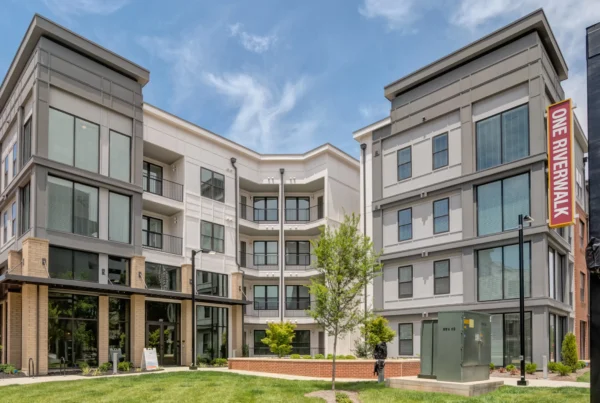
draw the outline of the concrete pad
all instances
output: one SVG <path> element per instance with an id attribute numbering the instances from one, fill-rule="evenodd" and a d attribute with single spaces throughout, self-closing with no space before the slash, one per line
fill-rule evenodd
<path id="1" fill-rule="evenodd" d="M 477 396 L 492 392 L 504 384 L 503 380 L 497 379 L 462 383 L 456 382 L 444 382 L 431 379 L 425 379 L 414 376 L 410 377 L 390 378 L 386 380 L 386 386 L 395 388 L 425 392 L 431 392 L 446 393 L 469 397 Z"/>

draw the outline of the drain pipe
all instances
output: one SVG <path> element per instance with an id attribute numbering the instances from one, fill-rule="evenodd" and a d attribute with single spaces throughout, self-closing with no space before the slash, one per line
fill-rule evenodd
<path id="1" fill-rule="evenodd" d="M 239 197 L 238 170 L 236 164 L 237 159 L 235 157 L 231 157 L 230 161 L 232 166 L 234 170 L 235 194 L 235 240 L 236 262 L 237 270 L 242 273 L 241 290 L 242 295 L 242 299 L 245 299 L 244 286 L 245 276 L 245 272 L 240 268 L 239 259 L 239 215 L 238 211 L 239 207 Z M 244 322 L 244 310 L 245 306 L 243 305 L 241 315 L 241 331 L 243 336 L 245 335 Z M 245 343 L 242 337 L 242 357 L 243 355 L 243 346 Z"/>
<path id="2" fill-rule="evenodd" d="M 366 186 L 366 152 L 367 144 L 363 142 L 360 146 L 362 151 L 362 157 L 363 191 L 363 235 L 366 236 L 367 229 L 366 220 L 366 191 L 367 193 Z M 367 293 L 367 284 L 365 284 L 364 293 L 364 310 L 365 320 L 367 317 L 367 311 L 368 307 L 367 298 L 368 298 Z"/>
<path id="3" fill-rule="evenodd" d="M 280 222 L 279 241 L 279 257 L 280 267 L 279 296 L 280 322 L 283 323 L 284 319 L 284 310 L 285 293 L 284 285 L 285 287 L 284 278 L 285 263 L 284 226 L 284 213 L 285 209 L 284 196 L 285 193 L 284 188 L 284 175 L 285 169 L 280 167 L 280 183 L 279 218 Z"/>
<path id="4" fill-rule="evenodd" d="M 38 372 L 34 375 L 39 375 L 39 358 L 40 336 L 40 287 L 39 285 L 35 288 L 37 288 L 37 315 L 36 313 L 37 319 L 36 346 L 36 364 L 34 367 L 34 371 Z"/>

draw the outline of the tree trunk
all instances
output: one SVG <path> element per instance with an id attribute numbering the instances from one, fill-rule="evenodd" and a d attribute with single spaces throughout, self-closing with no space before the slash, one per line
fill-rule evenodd
<path id="1" fill-rule="evenodd" d="M 332 390 L 335 391 L 335 387 L 336 367 L 336 362 L 337 344 L 338 334 L 337 325 L 336 328 L 334 336 L 333 354 L 332 369 Z"/>

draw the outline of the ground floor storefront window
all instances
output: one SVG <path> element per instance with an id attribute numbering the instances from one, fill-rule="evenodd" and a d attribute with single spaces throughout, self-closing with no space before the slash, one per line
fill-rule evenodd
<path id="1" fill-rule="evenodd" d="M 113 352 L 117 352 L 119 362 L 120 361 L 129 361 L 129 335 L 130 329 L 129 325 L 130 311 L 130 301 L 126 299 L 116 298 L 111 297 L 109 300 L 109 359 L 112 363 L 113 356 Z"/>
<path id="2" fill-rule="evenodd" d="M 295 330 L 295 336 L 292 342 L 292 349 L 291 354 L 309 355 L 311 354 L 310 337 L 310 330 Z"/>
<path id="3" fill-rule="evenodd" d="M 254 355 L 258 356 L 263 355 L 272 355 L 273 353 L 271 352 L 269 347 L 262 342 L 262 341 L 266 336 L 266 331 L 264 330 L 254 330 Z"/>
<path id="4" fill-rule="evenodd" d="M 503 314 L 492 314 L 491 323 L 491 345 L 492 363 L 497 366 L 505 366 L 512 364 L 516 366 L 520 366 L 520 313 L 505 313 Z M 525 358 L 526 362 L 532 362 L 532 331 L 531 312 L 525 312 Z"/>
<path id="5" fill-rule="evenodd" d="M 180 304 L 155 301 L 146 301 L 146 346 L 150 348 L 155 348 L 157 353 L 158 362 L 159 366 L 179 365 L 180 361 L 180 336 Z"/>
<path id="6" fill-rule="evenodd" d="M 196 351 L 198 356 L 198 360 L 212 360 L 216 358 L 228 358 L 228 316 L 229 312 L 228 308 L 201 305 L 196 307 L 196 323 L 197 327 L 196 340 Z"/>
<path id="7" fill-rule="evenodd" d="M 564 338 L 568 331 L 567 317 L 563 316 L 559 316 L 551 313 L 549 315 L 549 328 L 548 332 L 549 346 L 549 361 L 554 362 L 560 362 L 562 359 L 561 350 L 562 352 L 562 342 Z"/>
<path id="8" fill-rule="evenodd" d="M 50 292 L 48 298 L 48 369 L 59 368 L 63 357 L 68 367 L 75 367 L 82 363 L 86 363 L 91 366 L 98 366 L 98 297 L 94 296 Z"/>

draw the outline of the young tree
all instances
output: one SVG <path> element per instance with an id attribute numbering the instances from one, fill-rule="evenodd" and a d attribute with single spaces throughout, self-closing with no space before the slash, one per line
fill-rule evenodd
<path id="1" fill-rule="evenodd" d="M 308 312 L 334 339 L 333 347 L 332 390 L 335 390 L 336 361 L 337 343 L 339 338 L 354 330 L 364 319 L 364 314 L 362 310 L 363 292 L 365 285 L 372 281 L 381 271 L 381 266 L 378 262 L 379 255 L 374 252 L 371 240 L 359 231 L 359 217 L 353 214 L 345 217 L 344 222 L 335 230 L 327 227 L 322 230 L 320 238 L 312 242 L 315 259 L 313 266 L 321 275 L 312 279 L 309 288 L 309 292 L 313 297 L 315 304 Z"/>
<path id="2" fill-rule="evenodd" d="M 283 357 L 291 352 L 292 348 L 291 344 L 295 336 L 294 332 L 296 325 L 290 322 L 285 322 L 277 323 L 273 322 L 268 324 L 268 328 L 266 331 L 266 337 L 261 340 L 261 342 L 270 347 L 270 351 L 278 355 L 279 358 Z"/>
<path id="3" fill-rule="evenodd" d="M 370 315 L 365 321 L 362 327 L 361 325 L 360 331 L 361 335 L 366 342 L 367 348 L 370 354 L 372 354 L 375 348 L 379 343 L 384 342 L 388 343 L 392 341 L 397 333 L 390 328 L 388 320 L 381 316 L 375 315 Z"/>
<path id="4" fill-rule="evenodd" d="M 574 373 L 577 368 L 578 360 L 577 346 L 576 342 L 576 338 L 573 333 L 567 333 L 563 341 L 561 351 L 563 365 L 564 364 L 572 369 Z"/>

